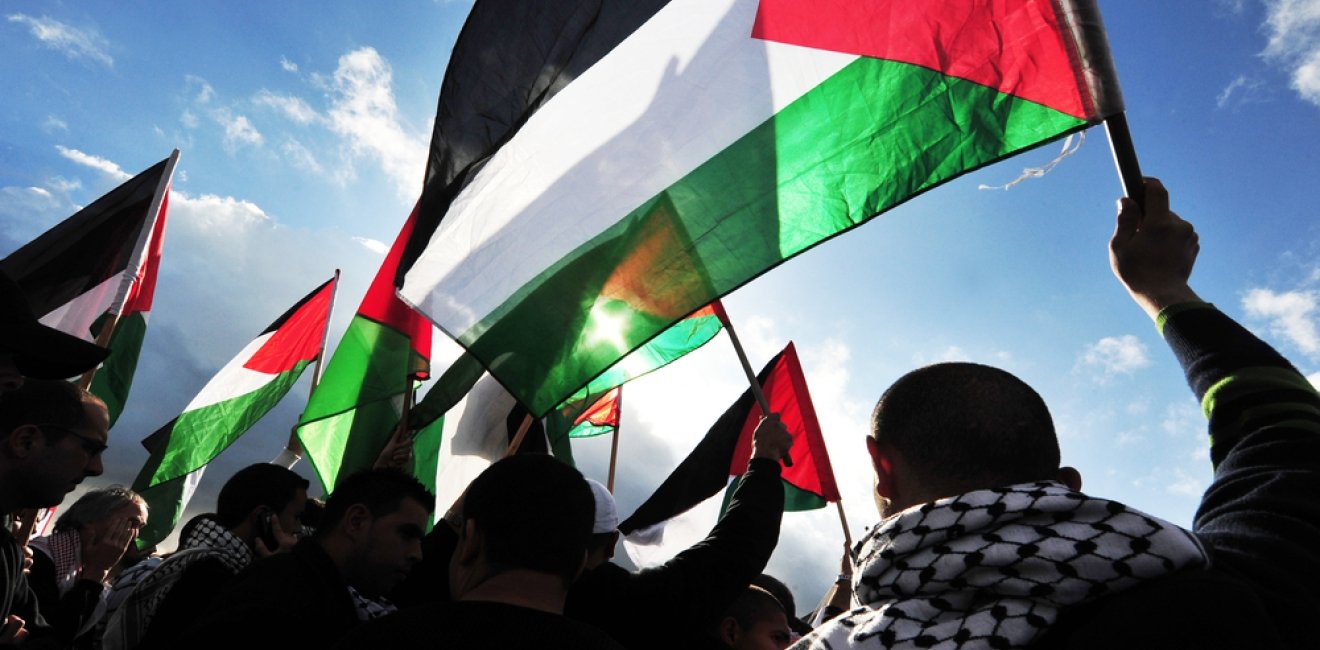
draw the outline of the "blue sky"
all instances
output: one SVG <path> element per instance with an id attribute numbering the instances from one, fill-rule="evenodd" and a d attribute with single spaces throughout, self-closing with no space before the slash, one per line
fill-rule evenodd
<path id="1" fill-rule="evenodd" d="M 457 2 L 371 4 L 342 2 L 218 3 L 4 2 L 0 15 L 0 256 L 14 249 L 176 148 L 182 149 L 157 299 L 133 396 L 112 435 L 106 475 L 91 483 L 130 483 L 146 456 L 137 441 L 176 415 L 216 370 L 294 301 L 342 267 L 345 277 L 330 338 L 337 340 L 420 189 L 436 98 L 448 55 L 470 4 Z M 873 402 L 890 382 L 915 366 L 953 358 L 1003 366 L 1037 387 L 1053 410 L 1066 462 L 1082 469 L 1088 491 L 1118 499 L 1187 526 L 1210 475 L 1203 421 L 1172 356 L 1108 271 L 1106 252 L 1119 187 L 1104 134 L 1097 129 L 1049 174 L 1005 190 L 985 190 L 1055 158 L 1058 143 L 999 164 L 944 186 L 774 270 L 725 300 L 755 366 L 795 339 L 816 401 L 854 534 L 875 520 L 861 440 Z M 1205 297 L 1264 336 L 1320 384 L 1320 188 L 1320 0 L 1116 1 L 1102 6 L 1143 171 L 1164 178 L 1177 211 L 1197 225 L 1203 250 L 1192 284 Z M 731 346 L 722 336 L 701 351 L 629 387 L 621 439 L 619 507 L 626 514 L 649 494 L 744 386 Z M 787 578 L 806 610 L 834 578 L 841 540 L 837 515 L 831 510 L 788 514 L 771 571 Z M 237 467 L 275 457 L 306 396 L 306 379 L 282 405 L 216 462 L 195 506 L 209 509 L 214 489 Z M 609 442 L 585 440 L 575 449 L 586 474 L 604 479 Z M 713 508 L 703 508 L 675 535 L 701 535 L 713 522 Z M 437 345 L 437 368 L 457 354 L 453 346 Z"/>

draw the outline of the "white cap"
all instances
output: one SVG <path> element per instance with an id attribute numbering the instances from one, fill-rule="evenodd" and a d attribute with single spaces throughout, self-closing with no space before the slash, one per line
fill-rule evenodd
<path id="1" fill-rule="evenodd" d="M 595 502 L 595 515 L 592 533 L 597 534 L 616 532 L 619 523 L 616 504 L 612 495 L 604 485 L 588 477 L 586 480 L 592 491 Z"/>

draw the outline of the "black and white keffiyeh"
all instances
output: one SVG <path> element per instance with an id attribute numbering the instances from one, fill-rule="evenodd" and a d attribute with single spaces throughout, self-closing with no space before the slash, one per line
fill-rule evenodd
<path id="1" fill-rule="evenodd" d="M 179 550 L 166 558 L 145 576 L 137 575 L 137 582 L 116 612 L 110 617 L 103 640 L 104 650 L 126 650 L 136 647 L 144 637 L 159 606 L 187 569 L 200 560 L 214 558 L 235 574 L 250 564 L 255 557 L 251 549 L 241 540 L 211 518 L 203 518 L 196 522 L 188 535 L 180 540 Z"/>
<path id="2" fill-rule="evenodd" d="M 387 599 L 383 597 L 373 599 L 363 595 L 352 586 L 347 586 L 347 590 L 354 603 L 358 619 L 363 622 L 398 611 L 397 606 Z"/>
<path id="3" fill-rule="evenodd" d="M 1199 542 L 1185 530 L 1112 501 L 1090 497 L 1051 480 L 971 492 L 914 507 L 882 522 L 864 540 L 854 576 L 854 599 L 861 606 L 829 622 L 792 647 L 800 649 L 878 648 L 1017 648 L 1029 645 L 1055 622 L 1061 609 L 1088 602 L 1187 567 L 1205 564 L 1208 558 Z"/>

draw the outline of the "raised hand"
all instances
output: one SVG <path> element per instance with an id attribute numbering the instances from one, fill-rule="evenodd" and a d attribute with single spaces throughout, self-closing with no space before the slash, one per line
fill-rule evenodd
<path id="1" fill-rule="evenodd" d="M 105 525 L 86 530 L 87 538 L 83 540 L 82 557 L 83 561 L 82 578 L 104 582 L 110 571 L 120 560 L 135 537 L 137 528 L 127 517 L 114 517 Z"/>
<path id="2" fill-rule="evenodd" d="M 752 458 L 765 458 L 775 460 L 787 457 L 790 449 L 793 444 L 793 438 L 781 420 L 778 414 L 772 413 L 767 417 L 763 417 L 754 430 L 752 448 Z"/>
<path id="3" fill-rule="evenodd" d="M 1188 281 L 1199 250 L 1199 241 L 1192 225 L 1169 210 L 1169 194 L 1158 179 L 1145 178 L 1145 213 L 1132 199 L 1120 199 L 1116 228 L 1110 243 L 1110 267 L 1136 302 L 1154 319 L 1165 306 L 1200 299 L 1189 286 Z"/>

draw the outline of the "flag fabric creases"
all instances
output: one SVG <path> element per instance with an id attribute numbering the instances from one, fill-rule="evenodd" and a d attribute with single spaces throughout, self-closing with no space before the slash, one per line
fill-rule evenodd
<path id="1" fill-rule="evenodd" d="M 725 489 L 730 479 L 746 473 L 751 453 L 753 433 L 762 416 L 762 411 L 749 388 L 720 416 L 693 450 L 634 513 L 620 523 L 619 529 L 633 544 L 653 535 L 658 526 Z M 786 511 L 799 511 L 820 508 L 840 498 L 822 433 L 794 345 L 790 342 L 757 376 L 772 412 L 777 413 L 795 440 L 790 452 L 794 465 L 782 468 Z"/>
<path id="2" fill-rule="evenodd" d="M 171 156 L 136 175 L 0 261 L 0 265 L 23 289 L 33 309 L 43 323 L 89 341 L 96 341 L 105 327 L 114 327 L 105 345 L 112 350 L 95 375 L 89 390 L 106 402 L 112 428 L 126 403 L 147 329 L 165 237 L 171 179 L 179 157 L 178 149 Z"/>
<path id="3" fill-rule="evenodd" d="M 139 534 L 139 547 L 149 546 L 164 539 L 178 522 L 207 464 L 271 410 L 293 386 L 304 370 L 321 353 L 326 322 L 336 286 L 332 279 L 313 290 L 268 327 L 214 376 L 175 419 L 143 440 L 150 456 L 134 482 L 133 489 L 143 495 L 150 507 L 151 516 L 148 524 Z"/>
<path id="4" fill-rule="evenodd" d="M 372 282 L 358 310 L 330 359 L 298 425 L 297 435 L 326 492 L 332 491 L 339 478 L 360 469 L 370 468 L 397 426 L 406 392 L 411 390 L 416 380 L 428 377 L 432 330 L 429 322 L 397 299 L 392 282 L 402 251 L 402 245 L 415 225 L 415 209 L 405 223 Z"/>
<path id="5" fill-rule="evenodd" d="M 399 272 L 400 295 L 457 340 L 535 414 L 545 414 L 603 371 L 678 320 L 788 259 L 915 196 L 970 171 L 1092 125 L 1123 110 L 1097 9 L 1089 0 L 964 0 L 929 3 L 762 0 L 570 1 L 523 6 L 500 0 L 477 1 L 451 58 L 441 96 L 418 223 Z"/>

